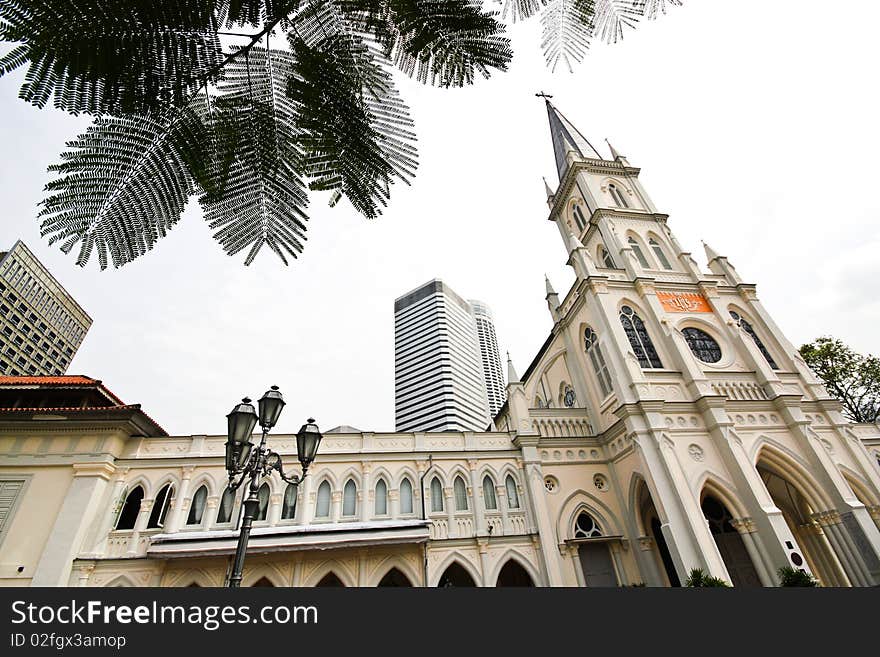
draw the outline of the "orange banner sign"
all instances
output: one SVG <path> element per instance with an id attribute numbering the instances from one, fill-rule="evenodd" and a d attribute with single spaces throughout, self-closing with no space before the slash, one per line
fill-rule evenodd
<path id="1" fill-rule="evenodd" d="M 710 313 L 712 311 L 706 299 L 701 295 L 697 293 L 669 292 L 664 292 L 658 291 L 657 295 L 665 311 L 678 313 L 689 312 Z"/>

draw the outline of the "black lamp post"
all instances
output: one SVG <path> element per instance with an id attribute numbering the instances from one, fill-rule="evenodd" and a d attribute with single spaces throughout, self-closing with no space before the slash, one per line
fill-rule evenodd
<path id="1" fill-rule="evenodd" d="M 258 401 L 258 413 L 249 399 L 245 397 L 228 415 L 228 439 L 226 445 L 226 467 L 229 474 L 228 489 L 237 490 L 249 477 L 250 483 L 247 495 L 243 501 L 244 511 L 233 567 L 228 586 L 232 588 L 240 587 L 243 565 L 253 521 L 258 511 L 260 480 L 270 475 L 273 470 L 277 471 L 282 480 L 296 487 L 306 475 L 309 466 L 315 459 L 322 436 L 314 420 L 310 417 L 297 434 L 297 456 L 302 468 L 302 476 L 284 473 L 281 456 L 267 448 L 267 437 L 270 429 L 274 427 L 285 404 L 277 386 L 273 386 Z M 258 421 L 262 430 L 261 440 L 255 451 L 251 436 Z"/>

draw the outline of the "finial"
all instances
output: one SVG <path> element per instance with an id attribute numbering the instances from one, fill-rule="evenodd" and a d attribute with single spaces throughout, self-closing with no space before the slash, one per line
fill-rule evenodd
<path id="1" fill-rule="evenodd" d="M 549 102 L 549 98 L 553 98 L 553 95 L 545 93 L 546 92 L 541 91 L 541 92 L 535 94 L 536 97 L 541 97 L 545 99 L 545 102 Z"/>
<path id="2" fill-rule="evenodd" d="M 508 351 L 507 353 L 508 385 L 519 382 L 519 378 L 516 372 L 511 359 Z"/>
<path id="3" fill-rule="evenodd" d="M 708 263 L 720 257 L 705 241 L 702 241 L 707 260 Z"/>
<path id="4" fill-rule="evenodd" d="M 548 296 L 557 294 L 553 287 L 547 274 L 545 272 L 545 285 L 547 297 Z"/>
<path id="5" fill-rule="evenodd" d="M 616 150 L 607 138 L 605 138 L 605 141 L 609 148 L 612 156 L 612 158 L 616 160 L 621 158 L 622 157 Z"/>
<path id="6" fill-rule="evenodd" d="M 548 199 L 552 198 L 554 195 L 554 193 L 548 183 L 546 179 L 546 177 L 542 177 L 543 181 L 545 185 L 545 189 L 546 195 Z"/>

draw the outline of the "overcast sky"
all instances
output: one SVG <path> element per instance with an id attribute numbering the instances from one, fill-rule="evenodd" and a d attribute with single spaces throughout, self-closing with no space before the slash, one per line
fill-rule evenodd
<path id="1" fill-rule="evenodd" d="M 878 351 L 880 248 L 880 199 L 876 193 L 880 140 L 876 65 L 880 58 L 880 3 L 806 0 L 740 0 L 734 3 L 687 0 L 685 5 L 627 35 L 621 44 L 595 47 L 575 73 L 546 71 L 539 46 L 540 24 L 534 19 L 511 29 L 516 55 L 511 70 L 463 90 L 438 90 L 401 78 L 400 85 L 417 124 L 421 166 L 412 187 L 396 186 L 390 208 L 375 222 L 359 217 L 346 202 L 329 209 L 325 196 L 313 195 L 307 249 L 289 268 L 266 249 L 250 268 L 224 254 L 212 237 L 194 199 L 180 224 L 152 252 L 119 270 L 98 271 L 96 257 L 85 270 L 40 238 L 35 209 L 48 177 L 44 170 L 88 121 L 51 110 L 39 111 L 16 98 L 22 72 L 0 79 L 0 200 L 0 248 L 21 237 L 95 320 L 68 373 L 98 377 L 127 403 L 137 403 L 172 434 L 225 433 L 225 415 L 243 394 L 258 398 L 269 385 L 279 384 L 287 402 L 278 430 L 293 432 L 311 414 L 325 430 L 342 423 L 366 430 L 393 431 L 393 299 L 432 277 L 444 278 L 462 297 L 483 299 L 493 308 L 501 351 L 508 350 L 522 373 L 552 328 L 544 300 L 544 272 L 563 296 L 574 280 L 558 232 L 548 219 L 542 177 L 557 184 L 545 108 L 533 93 L 543 89 L 601 152 L 605 136 L 642 171 L 641 180 L 685 248 L 704 264 L 701 238 L 731 260 L 745 279 L 758 284 L 759 297 L 796 346 L 825 333 L 838 336 L 863 352 Z"/>

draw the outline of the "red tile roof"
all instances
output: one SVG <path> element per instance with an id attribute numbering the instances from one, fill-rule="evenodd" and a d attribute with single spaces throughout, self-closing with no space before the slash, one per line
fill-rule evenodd
<path id="1" fill-rule="evenodd" d="M 120 406 L 125 406 L 124 402 L 98 380 L 82 375 L 65 375 L 63 376 L 0 376 L 0 386 L 37 386 L 60 387 L 68 387 L 93 386 L 98 388 Z"/>

